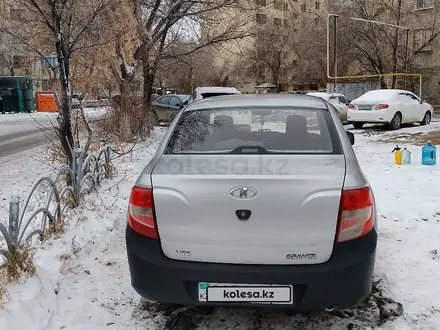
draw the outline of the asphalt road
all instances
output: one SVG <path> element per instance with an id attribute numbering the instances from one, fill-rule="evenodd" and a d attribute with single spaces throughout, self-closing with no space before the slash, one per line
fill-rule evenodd
<path id="1" fill-rule="evenodd" d="M 45 131 L 52 129 L 51 121 L 55 121 L 55 117 L 46 115 L 42 116 L 34 114 L 0 114 L 0 159 L 21 152 L 43 145 L 46 140 Z"/>
<path id="2" fill-rule="evenodd" d="M 39 113 L 34 112 L 29 114 L 25 113 L 0 114 L 0 160 L 5 157 L 13 155 L 45 144 L 47 137 L 47 133 L 53 132 L 53 128 L 52 123 L 56 123 L 57 114 Z M 87 109 L 90 123 L 93 129 L 98 118 L 100 114 L 93 114 L 94 109 Z"/>

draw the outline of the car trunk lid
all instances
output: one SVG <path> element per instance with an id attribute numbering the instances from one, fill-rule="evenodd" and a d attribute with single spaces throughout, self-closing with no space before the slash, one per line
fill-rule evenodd
<path id="1" fill-rule="evenodd" d="M 345 159 L 343 155 L 309 155 L 303 154 L 291 155 L 162 155 L 151 174 L 157 223 L 163 253 L 170 259 L 204 262 L 247 264 L 316 264 L 326 262 L 332 255 L 337 225 L 340 201 L 345 175 Z M 242 189 L 247 187 L 247 195 Z"/>

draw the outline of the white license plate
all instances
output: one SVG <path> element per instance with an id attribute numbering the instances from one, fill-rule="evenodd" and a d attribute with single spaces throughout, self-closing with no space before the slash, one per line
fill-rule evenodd
<path id="1" fill-rule="evenodd" d="M 199 302 L 216 303 L 253 303 L 276 304 L 293 304 L 293 286 L 289 285 L 266 285 L 244 284 L 205 283 L 204 281 L 199 284 Z"/>
<path id="2" fill-rule="evenodd" d="M 372 109 L 371 105 L 370 107 L 363 107 L 359 106 L 358 109 L 358 110 L 363 111 L 368 111 Z"/>

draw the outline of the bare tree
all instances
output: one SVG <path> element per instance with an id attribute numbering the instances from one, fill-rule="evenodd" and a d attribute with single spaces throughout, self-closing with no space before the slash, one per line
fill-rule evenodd
<path id="1" fill-rule="evenodd" d="M 59 125 L 57 132 L 63 151 L 70 165 L 72 161 L 71 150 L 74 146 L 70 112 L 71 114 L 71 60 L 73 55 L 85 49 L 95 47 L 99 43 L 100 25 L 110 0 L 17 0 L 13 8 L 20 6 L 23 16 L 18 22 L 22 28 L 17 29 L 17 25 L 8 26 L 4 24 L 0 29 L 3 32 L 9 33 L 29 46 L 43 58 L 55 52 L 58 61 L 57 68 L 61 91 Z M 38 35 L 37 42 L 32 39 Z"/>
<path id="2" fill-rule="evenodd" d="M 249 36 L 248 28 L 251 17 L 245 15 L 245 11 L 254 8 L 254 4 L 247 5 L 238 0 L 142 0 L 134 0 L 133 5 L 133 13 L 137 23 L 137 32 L 140 43 L 135 52 L 134 57 L 135 62 L 141 67 L 143 76 L 143 98 L 144 118 L 148 118 L 149 114 L 152 90 L 158 68 L 162 60 L 189 54 L 210 45 Z M 181 54 L 175 54 L 173 51 L 169 52 L 170 46 L 177 40 L 186 39 L 193 40 L 194 47 Z"/>
<path id="3" fill-rule="evenodd" d="M 340 62 L 347 62 L 356 63 L 360 74 L 381 74 L 405 72 L 417 69 L 413 66 L 416 62 L 417 56 L 425 49 L 436 42 L 436 38 L 440 33 L 440 26 L 438 22 L 438 6 L 434 6 L 427 16 L 420 20 L 418 12 L 414 11 L 414 3 L 402 0 L 395 0 L 391 1 L 381 0 L 374 1 L 370 0 L 354 0 L 344 8 L 344 17 L 339 22 L 342 29 L 340 35 L 351 42 L 344 48 L 339 46 Z M 391 88 L 396 88 L 398 84 L 397 76 L 391 78 Z M 387 88 L 389 83 L 384 77 L 381 82 L 383 88 Z M 413 26 L 421 26 L 425 28 L 410 32 Z M 366 22 L 372 20 L 387 23 L 388 25 Z M 414 40 L 413 48 L 410 46 Z"/>

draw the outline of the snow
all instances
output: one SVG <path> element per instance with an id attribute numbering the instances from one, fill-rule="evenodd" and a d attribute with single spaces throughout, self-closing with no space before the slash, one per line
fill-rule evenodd
<path id="1" fill-rule="evenodd" d="M 375 279 L 378 292 L 362 307 L 351 311 L 330 313 L 319 312 L 308 315 L 291 315 L 281 312 L 266 313 L 249 310 L 218 309 L 211 312 L 188 309 L 189 316 L 197 314 L 202 323 L 193 329 L 241 329 L 258 328 L 291 329 L 371 329 L 392 330 L 419 329 L 440 329 L 440 287 L 437 282 L 440 271 L 440 197 L 437 186 L 440 176 L 437 166 L 429 167 L 421 165 L 421 147 L 411 144 L 411 134 L 440 130 L 440 122 L 424 127 L 415 126 L 391 132 L 374 127 L 358 130 L 346 127 L 356 134 L 355 150 L 360 164 L 374 191 L 379 215 L 379 240 L 376 260 Z M 132 153 L 114 160 L 117 171 L 114 178 L 105 182 L 99 190 L 87 197 L 83 206 L 69 213 L 66 231 L 63 235 L 38 246 L 36 257 L 37 275 L 31 278 L 22 278 L 19 282 L 8 287 L 8 298 L 0 312 L 0 329 L 106 329 L 164 329 L 167 316 L 144 303 L 131 287 L 126 257 L 124 237 L 126 208 L 130 190 L 139 173 L 151 158 L 163 133 L 156 130 L 156 135 L 147 143 L 136 146 Z M 15 175 L 3 177 L 0 181 L 0 187 L 14 183 L 20 194 L 29 185 L 27 180 L 34 179 L 47 169 L 33 160 L 28 161 L 29 172 L 21 174 L 14 164 L 15 159 L 10 161 L 10 167 L 16 170 Z M 396 143 L 385 140 L 401 135 L 402 144 L 412 152 L 412 164 L 403 166 L 395 165 L 392 151 Z M 386 320 L 387 315 L 399 314 L 399 302 L 403 307 L 403 315 Z M 6 188 L 1 197 L 10 197 Z M 27 179 L 16 179 L 25 175 Z"/>
<path id="2" fill-rule="evenodd" d="M 0 114 L 0 123 L 1 127 L 0 136 L 5 135 L 12 133 L 27 131 L 35 131 L 40 128 L 47 128 L 52 127 L 52 123 L 56 124 L 58 113 L 36 112 L 31 113 L 18 113 Z M 109 108 L 106 107 L 100 107 L 96 108 L 85 108 L 85 114 L 90 118 L 97 118 L 106 114 Z"/>

